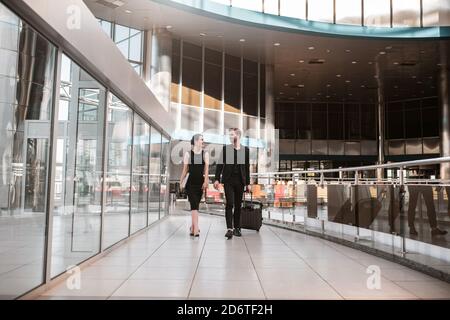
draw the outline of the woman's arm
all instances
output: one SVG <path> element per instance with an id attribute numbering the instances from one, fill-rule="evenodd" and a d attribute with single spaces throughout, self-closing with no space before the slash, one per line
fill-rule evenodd
<path id="1" fill-rule="evenodd" d="M 180 186 L 181 186 L 183 182 L 188 171 L 189 155 L 189 154 L 190 153 L 186 152 L 184 157 L 183 160 L 183 168 L 182 173 L 180 179 Z"/>
<path id="2" fill-rule="evenodd" d="M 204 180 L 203 189 L 206 189 L 208 187 L 209 181 L 209 153 L 205 152 L 204 157 L 204 163 L 205 161 L 204 168 Z"/>

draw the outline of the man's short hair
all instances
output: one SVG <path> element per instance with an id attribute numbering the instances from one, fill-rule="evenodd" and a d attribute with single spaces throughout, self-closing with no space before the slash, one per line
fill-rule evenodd
<path id="1" fill-rule="evenodd" d="M 236 135 L 238 135 L 240 138 L 242 135 L 242 133 L 240 129 L 238 128 L 229 128 L 228 131 L 234 131 Z"/>

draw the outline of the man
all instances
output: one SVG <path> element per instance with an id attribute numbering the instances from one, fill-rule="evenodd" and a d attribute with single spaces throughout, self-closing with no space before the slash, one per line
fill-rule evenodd
<path id="1" fill-rule="evenodd" d="M 225 214 L 226 218 L 227 230 L 225 237 L 230 240 L 234 236 L 241 237 L 240 222 L 240 217 L 243 194 L 245 188 L 250 193 L 250 179 L 249 156 L 249 149 L 240 143 L 241 137 L 241 131 L 236 128 L 229 128 L 229 137 L 231 144 L 224 146 L 216 168 L 214 187 L 218 189 L 221 181 L 224 185 L 225 196 L 226 200 L 226 209 Z"/>
<path id="2" fill-rule="evenodd" d="M 437 227 L 437 219 L 433 196 L 433 191 L 432 186 L 420 185 L 408 185 L 409 198 L 408 211 L 408 220 L 409 232 L 411 236 L 417 236 L 418 233 L 415 227 L 415 220 L 417 203 L 421 193 L 422 194 L 426 205 L 427 211 L 426 211 L 431 229 L 431 235 L 434 236 L 444 235 L 448 232 Z M 423 177 L 416 171 L 413 171 L 408 178 L 415 179 L 419 179 Z"/>

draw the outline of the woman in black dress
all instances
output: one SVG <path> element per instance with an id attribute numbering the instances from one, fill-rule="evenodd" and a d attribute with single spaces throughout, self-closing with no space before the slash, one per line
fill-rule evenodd
<path id="1" fill-rule="evenodd" d="M 204 142 L 202 134 L 195 134 L 191 140 L 191 151 L 185 153 L 183 162 L 184 164 L 180 180 L 180 185 L 182 186 L 186 176 L 189 173 L 185 187 L 190 205 L 191 211 L 192 222 L 190 230 L 190 236 L 199 236 L 198 214 L 199 204 L 203 194 L 207 188 L 209 179 L 208 178 L 209 156 L 207 152 L 204 152 L 203 147 Z"/>

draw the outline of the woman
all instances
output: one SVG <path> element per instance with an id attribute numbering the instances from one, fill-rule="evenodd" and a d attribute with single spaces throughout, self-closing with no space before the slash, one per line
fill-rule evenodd
<path id="1" fill-rule="evenodd" d="M 185 153 L 183 161 L 184 165 L 180 180 L 180 185 L 184 185 L 182 183 L 189 172 L 187 183 L 185 186 L 189 201 L 191 210 L 192 223 L 190 229 L 190 235 L 197 237 L 199 236 L 198 215 L 199 204 L 203 194 L 206 190 L 208 186 L 208 177 L 209 157 L 208 153 L 203 151 L 204 140 L 202 134 L 195 134 L 191 140 L 191 151 Z"/>

